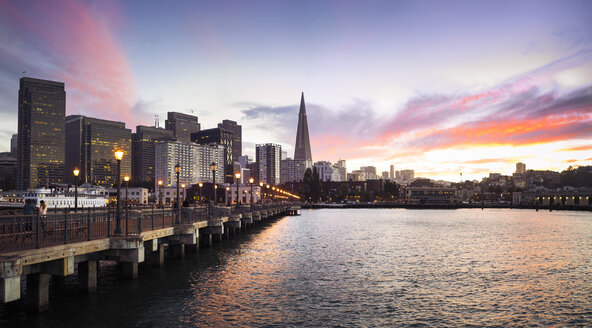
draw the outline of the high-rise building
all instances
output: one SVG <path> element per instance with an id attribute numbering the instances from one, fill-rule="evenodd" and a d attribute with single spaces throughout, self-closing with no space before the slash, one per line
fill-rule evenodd
<path id="1" fill-rule="evenodd" d="M 75 178 L 72 172 L 76 168 L 80 169 L 79 179 L 80 183 L 86 182 L 94 185 L 111 186 L 117 184 L 117 161 L 114 155 L 115 149 L 121 149 L 125 152 L 121 164 L 121 176 L 130 176 L 132 159 L 131 142 L 131 130 L 124 127 L 125 123 L 94 118 L 78 115 L 71 115 L 66 118 L 66 141 L 65 172 L 66 182 L 75 183 Z"/>
<path id="2" fill-rule="evenodd" d="M 390 179 L 394 180 L 395 178 L 395 169 L 394 165 L 390 165 L 390 176 L 389 174 Z"/>
<path id="3" fill-rule="evenodd" d="M 10 155 L 16 158 L 17 154 L 18 144 L 18 134 L 13 134 L 11 138 L 10 147 Z"/>
<path id="4" fill-rule="evenodd" d="M 337 175 L 336 179 L 333 180 L 336 181 L 347 181 L 347 174 L 346 161 L 341 159 L 337 161 L 337 163 L 335 165 L 335 169 L 337 173 Z"/>
<path id="5" fill-rule="evenodd" d="M 307 168 L 306 161 L 287 158 L 282 160 L 280 166 L 280 183 L 284 184 L 288 182 L 301 181 L 303 180 L 304 174 Z"/>
<path id="6" fill-rule="evenodd" d="M 515 173 L 523 174 L 526 173 L 526 165 L 524 163 L 520 162 L 519 162 L 517 163 L 516 164 L 516 171 Z"/>
<path id="7" fill-rule="evenodd" d="M 224 159 L 224 163 L 220 163 L 219 166 L 222 167 L 225 175 L 224 181 L 228 183 L 233 183 L 234 178 L 233 165 L 233 134 L 231 131 L 221 128 L 211 128 L 213 129 L 202 130 L 192 134 L 191 141 L 201 144 L 209 144 L 214 143 L 223 145 L 225 150 Z"/>
<path id="8" fill-rule="evenodd" d="M 198 117 L 192 115 L 175 112 L 167 112 L 167 118 L 165 121 L 165 128 L 168 130 L 173 131 L 173 135 L 178 141 L 187 142 L 191 142 L 191 134 L 200 131 L 200 125 L 198 122 Z"/>
<path id="9" fill-rule="evenodd" d="M 155 127 L 145 126 L 137 126 L 136 131 L 132 136 L 132 180 L 138 181 L 147 187 L 155 185 L 155 147 L 158 142 L 167 141 L 174 141 L 175 139 L 173 131 Z"/>
<path id="10" fill-rule="evenodd" d="M 383 171 L 382 174 L 382 179 L 387 180 L 389 179 L 389 172 L 387 171 Z"/>
<path id="11" fill-rule="evenodd" d="M 377 179 L 377 174 L 376 167 L 372 166 L 363 166 L 365 167 L 361 167 L 360 170 L 365 172 L 366 173 L 365 178 L 366 176 L 366 180 L 372 180 Z"/>
<path id="12" fill-rule="evenodd" d="M 294 160 L 303 160 L 307 162 L 308 167 L 312 167 L 312 159 L 308 127 L 306 110 L 303 92 L 302 91 L 298 122 L 296 140 L 295 147 Z"/>
<path id="13" fill-rule="evenodd" d="M 211 162 L 218 163 L 223 160 L 224 152 L 223 146 L 215 144 L 202 145 L 191 142 L 169 141 L 162 141 L 155 144 L 155 182 L 162 180 L 164 186 L 176 186 L 176 176 L 175 167 L 178 163 L 181 167 L 179 179 L 179 183 L 188 185 L 200 182 L 211 182 L 213 178 L 213 174 L 210 168 Z M 221 183 L 224 175 L 222 170 L 216 170 L 216 182 Z M 157 188 L 157 183 L 154 187 Z"/>
<path id="14" fill-rule="evenodd" d="M 218 124 L 218 128 L 221 128 L 233 132 L 232 147 L 232 161 L 237 162 L 239 157 L 242 155 L 242 126 L 237 124 L 237 122 L 229 120 L 224 120 Z"/>
<path id="15" fill-rule="evenodd" d="M 65 119 L 66 93 L 64 87 L 64 83 L 23 77 L 20 82 L 18 109 L 18 132 L 16 186 L 18 190 L 25 190 L 29 188 L 56 183 L 63 183 L 64 179 L 65 144 Z"/>
<path id="16" fill-rule="evenodd" d="M 256 147 L 256 160 L 258 164 L 258 175 L 259 181 L 267 184 L 276 185 L 280 183 L 281 179 L 280 173 L 281 151 L 281 146 L 276 144 L 258 144 Z"/>
<path id="17" fill-rule="evenodd" d="M 314 163 L 313 167 L 316 168 L 319 175 L 319 179 L 322 181 L 332 181 L 334 173 L 334 171 L 333 167 L 331 163 L 327 161 L 319 161 Z"/>

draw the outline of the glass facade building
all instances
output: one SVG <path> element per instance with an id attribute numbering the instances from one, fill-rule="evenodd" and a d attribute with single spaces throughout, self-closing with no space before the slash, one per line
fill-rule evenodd
<path id="1" fill-rule="evenodd" d="M 73 184 L 75 180 L 72 172 L 75 167 L 80 168 L 79 183 L 84 182 L 102 186 L 112 186 L 117 184 L 117 161 L 114 155 L 115 149 L 122 149 L 124 154 L 121 164 L 121 176 L 131 176 L 131 164 L 132 160 L 131 145 L 131 130 L 124 127 L 126 123 L 87 117 L 80 115 L 71 115 L 66 118 L 66 181 Z"/>
<path id="2" fill-rule="evenodd" d="M 54 183 L 64 183 L 65 143 L 65 117 L 66 95 L 64 83 L 23 77 L 20 81 L 18 108 L 18 128 L 16 186 L 19 191 L 40 186 L 48 186 Z"/>
<path id="3" fill-rule="evenodd" d="M 200 125 L 198 122 L 198 117 L 191 115 L 181 113 L 173 112 L 167 112 L 167 119 L 165 122 L 165 128 L 173 132 L 174 137 L 179 141 L 186 142 L 191 142 L 191 134 L 200 131 Z"/>
<path id="4" fill-rule="evenodd" d="M 136 133 L 132 134 L 132 180 L 138 181 L 145 187 L 151 187 L 155 184 L 154 180 L 155 176 L 155 148 L 157 143 L 164 141 L 174 141 L 175 139 L 173 131 L 160 128 L 145 126 L 136 126 Z"/>

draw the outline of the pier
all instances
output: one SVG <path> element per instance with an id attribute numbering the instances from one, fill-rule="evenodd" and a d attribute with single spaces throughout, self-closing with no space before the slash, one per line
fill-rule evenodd
<path id="1" fill-rule="evenodd" d="M 88 211 L 56 214 L 0 217 L 0 304 L 21 300 L 21 279 L 26 279 L 26 304 L 29 311 L 40 312 L 49 309 L 49 282 L 51 276 L 63 277 L 74 274 L 76 265 L 80 291 L 95 292 L 97 288 L 98 261 L 104 260 L 115 261 L 120 264 L 122 278 L 133 279 L 138 276 L 138 263 L 149 262 L 152 266 L 161 267 L 165 264 L 165 253 L 172 258 L 184 258 L 186 252 L 202 247 L 211 247 L 213 243 L 234 237 L 241 232 L 283 216 L 300 214 L 300 204 L 284 203 L 280 204 L 234 207 L 185 207 L 178 210 L 167 208 L 136 209 L 119 212 L 119 228 L 117 222 L 118 213 L 111 211 Z"/>

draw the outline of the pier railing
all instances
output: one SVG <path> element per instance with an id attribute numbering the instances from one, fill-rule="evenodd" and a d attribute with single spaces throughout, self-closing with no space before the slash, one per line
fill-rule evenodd
<path id="1" fill-rule="evenodd" d="M 0 216 L 0 252 L 7 252 L 25 249 L 38 248 L 97 239 L 106 238 L 115 235 L 117 218 L 117 212 L 113 209 L 94 211 L 89 210 L 85 211 L 65 213 L 52 213 L 45 215 L 20 215 Z M 213 206 L 185 207 L 178 210 L 171 208 L 157 208 L 143 209 L 125 208 L 120 213 L 120 221 L 121 235 L 138 235 L 143 232 L 175 226 L 177 224 L 192 224 L 199 221 L 214 220 L 233 215 L 275 208 L 282 205 L 255 205 L 252 210 L 250 206 L 232 207 L 217 207 Z"/>

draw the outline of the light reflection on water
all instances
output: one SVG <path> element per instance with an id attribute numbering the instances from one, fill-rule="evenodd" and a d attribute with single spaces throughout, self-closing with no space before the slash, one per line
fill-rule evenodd
<path id="1" fill-rule="evenodd" d="M 188 255 L 186 260 L 171 260 L 161 269 L 140 267 L 140 278 L 135 281 L 122 281 L 114 278 L 114 267 L 102 267 L 100 292 L 94 295 L 80 295 L 62 290 L 52 301 L 52 310 L 39 315 L 10 315 L 0 307 L 0 322 L 29 324 L 60 323 L 66 326 L 111 326 L 115 324 L 129 326 L 384 326 L 406 325 L 423 326 L 591 326 L 592 320 L 592 214 L 580 212 L 537 212 L 529 210 L 465 210 L 338 209 L 303 211 L 301 217 L 286 217 L 254 234 Z"/>

